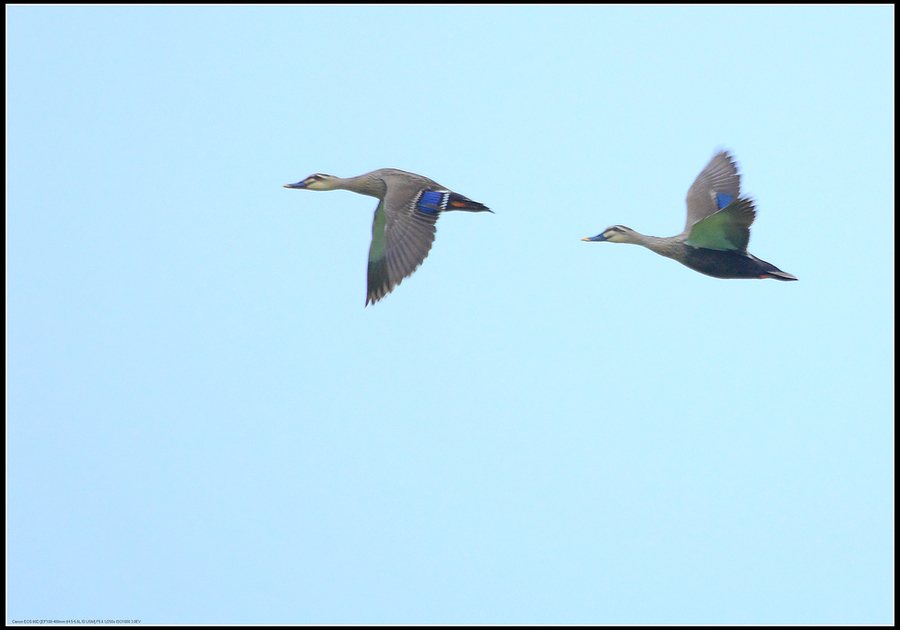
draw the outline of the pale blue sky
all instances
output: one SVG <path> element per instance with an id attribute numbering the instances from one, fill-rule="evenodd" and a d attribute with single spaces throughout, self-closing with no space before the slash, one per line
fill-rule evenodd
<path id="1" fill-rule="evenodd" d="M 105 7 L 13 7 L 7 7 L 7 622 L 25 619 L 140 619 L 144 623 L 889 623 L 893 622 L 894 430 L 894 7 Z M 749 251 L 800 278 L 795 283 L 711 279 L 636 246 L 581 242 L 616 222 L 662 237 L 682 231 L 687 187 L 719 147 L 733 151 L 758 212 Z M 450 213 L 440 219 L 434 248 L 422 267 L 383 301 L 364 309 L 366 260 L 376 200 L 346 192 L 315 193 L 282 188 L 317 171 L 350 177 L 385 166 L 418 172 L 492 208 L 496 214 Z"/>

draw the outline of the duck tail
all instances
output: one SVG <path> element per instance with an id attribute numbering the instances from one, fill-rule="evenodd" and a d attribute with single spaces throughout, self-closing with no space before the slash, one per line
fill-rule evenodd
<path id="1" fill-rule="evenodd" d="M 446 211 L 454 210 L 476 212 L 487 211 L 493 213 L 493 211 L 483 204 L 472 200 L 460 194 L 451 192 L 445 209 Z"/>
<path id="2" fill-rule="evenodd" d="M 774 269 L 766 272 L 761 275 L 760 274 L 760 278 L 770 278 L 779 280 L 784 281 L 796 281 L 799 279 L 789 273 L 782 271 L 778 269 Z"/>
<path id="3" fill-rule="evenodd" d="M 763 279 L 770 278 L 782 281 L 797 281 L 798 279 L 793 275 L 779 269 L 775 266 L 752 255 L 748 254 L 752 259 L 756 261 L 760 271 L 759 278 Z"/>

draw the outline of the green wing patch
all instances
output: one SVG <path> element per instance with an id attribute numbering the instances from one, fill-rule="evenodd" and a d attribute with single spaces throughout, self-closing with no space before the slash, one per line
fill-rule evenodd
<path id="1" fill-rule="evenodd" d="M 376 209 L 373 221 L 372 232 L 372 238 L 369 255 L 369 264 L 376 262 L 384 258 L 385 248 L 385 222 L 384 203 L 382 200 Z"/>
<path id="2" fill-rule="evenodd" d="M 684 244 L 694 247 L 725 251 L 730 250 L 745 252 L 749 241 L 750 233 L 749 229 L 755 217 L 752 201 L 748 199 L 738 199 L 730 204 L 725 208 L 694 224 L 687 239 Z"/>

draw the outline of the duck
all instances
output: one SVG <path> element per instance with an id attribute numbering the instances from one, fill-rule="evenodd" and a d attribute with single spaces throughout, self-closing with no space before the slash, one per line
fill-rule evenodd
<path id="1" fill-rule="evenodd" d="M 660 237 L 645 235 L 623 225 L 613 225 L 594 237 L 583 238 L 582 241 L 599 242 L 628 243 L 640 245 L 658 254 L 675 260 L 696 271 L 709 276 L 726 279 L 753 278 L 770 278 L 782 281 L 797 281 L 796 277 L 747 252 L 751 227 L 756 215 L 753 199 L 740 196 L 740 175 L 733 157 L 728 151 L 722 150 L 715 154 L 690 187 L 686 196 L 687 220 L 683 233 L 670 237 Z"/>
<path id="2" fill-rule="evenodd" d="M 382 299 L 421 265 L 431 249 L 436 234 L 436 222 L 441 213 L 448 211 L 493 212 L 485 205 L 450 190 L 427 177 L 397 169 L 385 168 L 354 177 L 343 178 L 321 173 L 314 174 L 299 182 L 284 185 L 285 188 L 320 191 L 347 190 L 379 199 L 374 215 L 368 261 L 366 306 Z"/>

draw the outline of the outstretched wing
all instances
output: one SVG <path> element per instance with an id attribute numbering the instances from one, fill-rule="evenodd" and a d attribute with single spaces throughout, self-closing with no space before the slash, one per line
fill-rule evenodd
<path id="1" fill-rule="evenodd" d="M 733 159 L 727 151 L 721 151 L 714 156 L 698 176 L 688 191 L 686 199 L 687 211 L 686 231 L 690 230 L 693 225 L 718 212 L 740 196 L 740 177 Z"/>
<path id="2" fill-rule="evenodd" d="M 435 237 L 435 224 L 440 213 L 445 207 L 450 195 L 449 191 L 417 190 L 412 196 L 406 192 L 393 190 L 389 187 L 384 199 L 378 206 L 375 213 L 368 265 L 368 289 L 366 305 L 380 300 L 417 269 L 428 255 Z"/>

